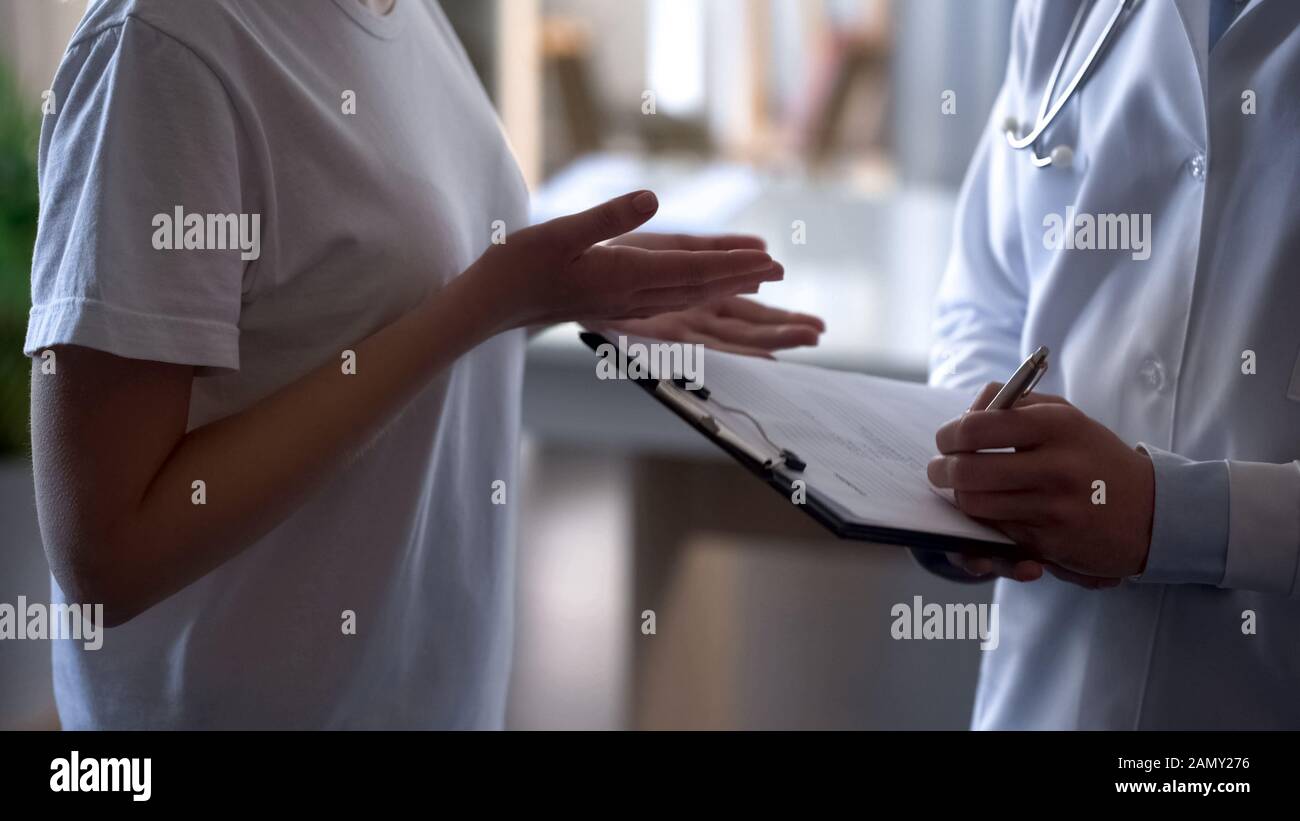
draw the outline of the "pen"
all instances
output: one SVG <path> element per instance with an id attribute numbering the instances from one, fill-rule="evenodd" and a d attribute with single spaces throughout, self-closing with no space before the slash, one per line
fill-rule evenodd
<path id="1" fill-rule="evenodd" d="M 1004 410 L 1012 407 L 1035 387 L 1046 371 L 1049 348 L 1040 347 L 1028 357 L 1011 377 L 984 410 Z"/>

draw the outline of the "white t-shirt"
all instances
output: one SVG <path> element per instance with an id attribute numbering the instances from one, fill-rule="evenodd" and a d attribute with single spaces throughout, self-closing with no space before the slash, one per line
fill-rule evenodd
<path id="1" fill-rule="evenodd" d="M 433 0 L 401 0 L 382 18 L 354 0 L 100 0 L 87 11 L 53 84 L 58 111 L 46 117 L 40 148 L 41 219 L 33 272 L 33 308 L 25 347 L 29 354 L 57 344 L 76 344 L 132 358 L 198 366 L 192 397 L 190 428 L 236 413 L 353 347 L 462 271 L 489 246 L 497 219 L 511 231 L 525 225 L 527 192 L 488 100 L 442 11 Z M 102 649 L 86 652 L 78 642 L 54 642 L 55 689 L 66 728 L 489 728 L 502 726 L 512 646 L 513 506 L 491 504 L 495 480 L 514 488 L 524 336 L 516 331 L 487 342 L 433 382 L 352 462 L 275 530 L 225 565 L 121 627 L 107 631 Z M 168 250 L 161 214 L 173 216 L 181 214 L 260 214 L 260 257 L 238 250 Z M 345 634 L 345 610 L 355 614 L 355 635 Z M 208 486 L 209 504 L 223 488 Z M 219 246 L 220 231 L 203 239 Z"/>

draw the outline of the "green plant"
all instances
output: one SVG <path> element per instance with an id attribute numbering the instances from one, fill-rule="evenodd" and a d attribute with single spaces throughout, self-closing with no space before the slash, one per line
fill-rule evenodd
<path id="1" fill-rule="evenodd" d="M 11 76 L 0 67 L 0 457 L 24 455 L 29 451 L 29 395 L 30 363 L 22 353 L 30 304 L 30 272 L 38 215 L 36 152 L 39 129 L 39 101 L 34 102 L 21 92 Z"/>

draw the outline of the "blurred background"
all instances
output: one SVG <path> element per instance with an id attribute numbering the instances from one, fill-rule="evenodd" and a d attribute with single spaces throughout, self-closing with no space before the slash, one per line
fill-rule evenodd
<path id="1" fill-rule="evenodd" d="M 820 348 L 788 355 L 797 361 L 906 379 L 925 379 L 930 305 L 947 255 L 956 193 L 1006 66 L 1011 0 L 442 0 L 500 114 L 534 194 L 534 218 L 549 219 L 635 188 L 654 188 L 664 205 L 651 230 L 759 232 L 786 266 L 787 280 L 763 292 L 762 300 L 823 316 L 829 328 Z M 968 724 L 980 651 L 973 642 L 897 642 L 890 639 L 891 606 L 920 594 L 928 601 L 986 602 L 990 590 L 952 586 L 920 572 L 903 550 L 836 541 L 726 460 L 637 390 L 598 380 L 573 327 L 559 327 L 532 342 L 525 394 L 525 475 L 520 526 L 516 658 L 508 726 L 522 728 L 958 728 Z M 22 356 L 36 211 L 34 161 L 42 98 L 85 0 L 0 0 L 0 602 L 49 599 L 49 584 L 35 519 L 27 437 L 27 362 Z M 49 648 L 40 642 L 0 643 L 0 728 L 57 726 L 50 689 Z M 655 611 L 655 634 L 641 631 L 646 610 Z"/>

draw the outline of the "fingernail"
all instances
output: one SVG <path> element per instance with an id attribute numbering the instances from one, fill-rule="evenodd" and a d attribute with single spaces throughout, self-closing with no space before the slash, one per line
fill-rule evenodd
<path id="1" fill-rule="evenodd" d="M 653 192 L 645 191 L 636 196 L 633 200 L 633 205 L 637 212 L 644 215 L 654 213 L 658 207 L 658 198 Z"/>

